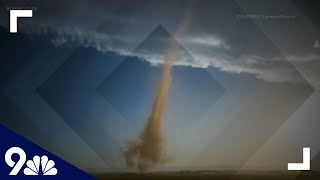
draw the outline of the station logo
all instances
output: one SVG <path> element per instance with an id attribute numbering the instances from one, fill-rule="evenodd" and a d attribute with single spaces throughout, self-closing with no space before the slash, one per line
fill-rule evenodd
<path id="1" fill-rule="evenodd" d="M 81 170 L 46 150 L 23 137 L 16 133 L 1 125 L 0 126 L 0 179 L 10 180 L 21 179 L 66 179 L 89 180 L 95 179 L 94 178 Z"/>
<path id="2" fill-rule="evenodd" d="M 25 163 L 27 167 L 23 171 L 25 175 L 55 175 L 59 172 L 58 171 L 54 166 L 55 166 L 55 162 L 53 160 L 49 160 L 47 156 L 45 155 L 40 158 L 38 155 L 34 156 L 32 160 L 30 160 L 26 161 L 26 154 L 24 150 L 18 147 L 12 147 L 6 152 L 5 156 L 5 160 L 8 166 L 13 168 L 10 173 L 9 175 L 17 175 L 22 168 Z M 12 158 L 12 156 L 16 153 L 19 157 L 18 161 L 16 163 Z"/>

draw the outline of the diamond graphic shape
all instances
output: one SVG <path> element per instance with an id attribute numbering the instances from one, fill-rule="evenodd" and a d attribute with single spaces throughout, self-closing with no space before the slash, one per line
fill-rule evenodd
<path id="1" fill-rule="evenodd" d="M 159 26 L 132 52 L 132 56 L 127 57 L 101 84 L 97 89 L 105 98 L 109 102 L 128 120 L 135 122 L 144 122 L 146 119 L 151 109 L 162 73 L 162 64 L 157 64 L 162 61 L 166 53 L 170 40 L 180 45 L 180 58 L 185 58 L 191 61 L 195 59 L 161 26 Z M 183 66 L 174 66 L 172 73 L 172 79 L 170 92 L 168 100 L 167 113 L 166 118 L 174 120 L 177 123 L 188 123 L 188 121 L 192 121 L 200 119 L 203 114 L 207 112 L 208 108 L 219 99 L 226 90 L 203 68 L 195 68 Z M 146 57 L 145 61 L 138 57 Z M 150 61 L 155 63 L 156 65 L 152 65 Z M 131 123 L 135 125 L 140 123 Z"/>

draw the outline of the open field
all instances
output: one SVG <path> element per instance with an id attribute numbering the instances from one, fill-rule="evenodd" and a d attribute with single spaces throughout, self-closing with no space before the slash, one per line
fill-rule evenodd
<path id="1" fill-rule="evenodd" d="M 173 180 L 320 180 L 320 173 L 318 172 L 258 172 L 244 172 L 238 173 L 230 171 L 181 171 L 177 172 L 159 172 L 142 174 L 132 173 L 96 173 L 92 175 L 101 180 L 166 180 L 164 179 Z"/>

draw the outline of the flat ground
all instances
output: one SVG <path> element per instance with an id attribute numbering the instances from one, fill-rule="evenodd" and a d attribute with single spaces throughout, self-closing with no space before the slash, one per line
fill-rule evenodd
<path id="1" fill-rule="evenodd" d="M 185 172 L 181 171 L 182 172 L 161 172 L 141 174 L 133 173 L 96 173 L 92 175 L 101 180 L 320 180 L 320 173 L 318 172 L 305 171 L 297 172 L 246 172 L 238 173 L 226 171 L 199 172 L 195 172 L 189 171 Z"/>

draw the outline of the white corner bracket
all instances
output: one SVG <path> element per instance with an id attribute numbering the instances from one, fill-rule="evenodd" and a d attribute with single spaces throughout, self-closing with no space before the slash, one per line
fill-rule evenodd
<path id="1" fill-rule="evenodd" d="M 32 10 L 10 10 L 10 33 L 17 33 L 17 28 L 18 24 L 17 19 L 20 17 L 32 17 L 32 12 L 33 14 Z"/>
<path id="2" fill-rule="evenodd" d="M 308 147 L 304 147 L 303 150 L 303 163 L 288 163 L 288 170 L 310 170 L 310 148 Z"/>

